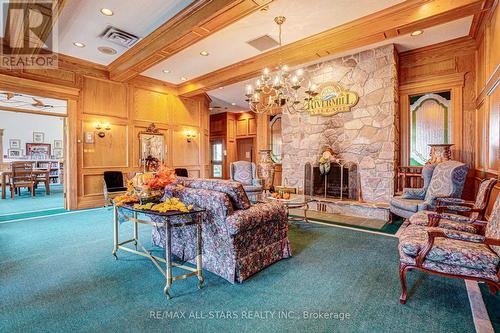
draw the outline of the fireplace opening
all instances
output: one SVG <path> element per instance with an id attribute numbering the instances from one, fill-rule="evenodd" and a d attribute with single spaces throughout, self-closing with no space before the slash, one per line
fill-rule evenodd
<path id="1" fill-rule="evenodd" d="M 318 166 L 314 166 L 310 163 L 306 163 L 304 173 L 304 192 L 306 195 L 321 196 L 328 198 L 358 200 L 359 195 L 358 172 L 358 166 L 354 163 L 348 163 L 344 164 L 332 163 L 330 170 L 327 175 L 322 175 Z"/>

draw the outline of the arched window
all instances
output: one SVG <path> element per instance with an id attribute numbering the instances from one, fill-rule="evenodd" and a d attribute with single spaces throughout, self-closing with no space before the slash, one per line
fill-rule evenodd
<path id="1" fill-rule="evenodd" d="M 429 160 L 430 150 L 429 144 L 449 143 L 451 136 L 451 114 L 450 105 L 451 95 L 449 91 L 440 93 L 429 93 L 410 97 L 410 165 L 416 166 L 423 165 Z"/>

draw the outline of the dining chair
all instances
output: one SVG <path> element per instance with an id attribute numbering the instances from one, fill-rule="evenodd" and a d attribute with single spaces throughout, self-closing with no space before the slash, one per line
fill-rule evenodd
<path id="1" fill-rule="evenodd" d="M 30 191 L 32 196 L 35 196 L 35 177 L 33 173 L 33 162 L 12 162 L 11 166 L 10 189 L 11 195 L 11 199 L 14 199 L 15 193 L 19 191 L 20 195 L 20 188 L 28 188 Z"/>

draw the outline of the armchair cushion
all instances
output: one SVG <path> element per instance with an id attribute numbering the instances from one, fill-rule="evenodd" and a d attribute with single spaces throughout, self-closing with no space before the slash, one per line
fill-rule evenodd
<path id="1" fill-rule="evenodd" d="M 466 242 L 459 240 L 464 239 L 480 241 L 484 238 L 482 236 L 454 231 L 446 230 L 446 235 L 457 239 L 436 238 L 433 246 L 426 256 L 426 260 L 432 261 L 452 266 L 456 266 L 486 271 L 492 274 L 497 273 L 497 267 L 500 261 L 500 257 L 486 245 L 480 243 Z M 415 258 L 418 254 L 426 245 L 428 241 L 428 235 L 427 231 L 434 230 L 445 230 L 440 228 L 432 228 L 410 225 L 399 237 L 400 242 L 399 245 L 401 251 L 408 256 Z"/>
<path id="2" fill-rule="evenodd" d="M 416 212 L 420 209 L 424 209 L 425 204 L 423 200 L 415 199 L 406 199 L 401 196 L 396 196 L 390 200 L 390 205 L 402 210 L 410 212 Z"/>
<path id="3" fill-rule="evenodd" d="M 425 188 L 404 188 L 403 191 L 402 198 L 405 199 L 410 199 L 423 200 L 425 196 L 426 190 Z"/>
<path id="4" fill-rule="evenodd" d="M 500 193 L 496 199 L 495 203 L 490 215 L 489 221 L 486 227 L 485 234 L 486 237 L 496 239 L 500 239 Z M 496 252 L 496 254 L 500 256 L 500 246 L 493 246 L 492 244 L 491 248 Z"/>
<path id="5" fill-rule="evenodd" d="M 436 203 L 436 199 L 440 197 L 460 197 L 462 193 L 463 188 L 468 170 L 468 166 L 465 164 L 457 161 L 449 160 L 436 165 L 428 188 L 425 196 L 425 200 L 430 207 L 434 207 Z"/>
<path id="6" fill-rule="evenodd" d="M 451 265 L 446 264 L 426 259 L 423 263 L 422 267 L 431 271 L 438 272 L 446 274 L 459 275 L 464 276 L 481 278 L 496 282 L 499 280 L 497 274 L 486 270 L 474 269 L 461 266 Z M 416 258 L 405 254 L 399 247 L 400 262 L 405 264 L 412 265 L 416 265 Z"/>
<path id="7" fill-rule="evenodd" d="M 257 186 L 250 185 L 246 185 L 242 187 L 244 188 L 245 192 L 249 193 L 262 192 L 263 189 L 261 185 L 255 185 Z"/>
<path id="8" fill-rule="evenodd" d="M 438 215 L 442 217 L 439 222 L 439 227 L 442 228 L 449 229 L 471 233 L 477 233 L 477 230 L 470 223 L 474 222 L 470 218 L 463 216 L 455 214 L 443 213 Z M 427 226 L 429 221 L 428 218 L 428 214 L 436 214 L 436 212 L 425 210 L 418 212 L 414 214 L 409 218 L 409 222 L 414 225 Z"/>
<path id="9" fill-rule="evenodd" d="M 255 164 L 247 161 L 237 161 L 231 163 L 231 179 L 235 181 L 239 182 L 244 185 L 253 185 L 253 180 L 254 176 L 253 173 L 255 169 Z"/>
<path id="10" fill-rule="evenodd" d="M 283 205 L 278 202 L 271 202 L 269 203 L 260 203 L 253 206 L 246 210 L 240 210 L 236 211 L 226 219 L 227 226 L 230 234 L 233 235 L 246 231 L 265 224 L 271 221 L 283 221 L 283 227 L 285 227 L 287 219 L 286 211 Z"/>

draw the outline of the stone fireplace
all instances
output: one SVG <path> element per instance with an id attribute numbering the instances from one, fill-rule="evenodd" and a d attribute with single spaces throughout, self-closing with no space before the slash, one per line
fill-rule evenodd
<path id="1" fill-rule="evenodd" d="M 318 160 L 325 147 L 330 147 L 341 160 L 351 162 L 353 167 L 339 169 L 326 178 L 326 197 L 340 197 L 339 178 L 347 179 L 342 188 L 342 197 L 356 200 L 357 188 L 361 189 L 363 202 L 387 202 L 394 193 L 395 169 L 397 158 L 399 131 L 398 127 L 399 121 L 396 108 L 398 95 L 396 53 L 392 44 L 335 59 L 307 67 L 306 72 L 310 74 L 311 81 L 317 84 L 330 81 L 339 82 L 344 88 L 357 93 L 359 97 L 358 103 L 349 111 L 330 116 L 319 116 L 306 113 L 294 114 L 284 114 L 282 119 L 283 161 L 283 179 L 288 180 L 286 185 L 297 187 L 304 192 L 311 192 L 315 195 L 325 196 L 325 178 L 317 171 Z"/>
<path id="2" fill-rule="evenodd" d="M 341 199 L 358 200 L 359 196 L 358 173 L 358 168 L 355 163 L 339 164 L 333 162 L 329 173 L 325 175 L 321 174 L 318 166 L 314 166 L 310 163 L 306 163 L 304 169 L 304 194 L 308 195 L 321 196 L 327 198 Z"/>

